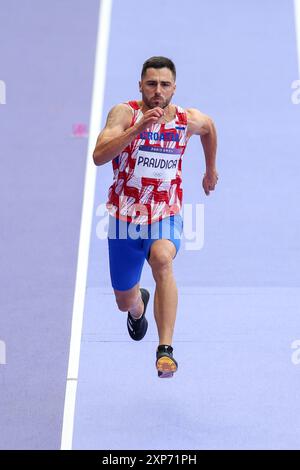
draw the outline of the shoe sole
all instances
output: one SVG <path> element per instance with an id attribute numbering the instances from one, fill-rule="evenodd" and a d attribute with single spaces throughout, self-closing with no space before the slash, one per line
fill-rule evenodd
<path id="1" fill-rule="evenodd" d="M 178 371 L 177 370 L 177 366 L 175 362 L 170 358 L 167 356 L 163 356 L 157 360 L 156 366 L 158 373 L 158 377 L 161 378 L 169 378 L 173 377 L 174 372 Z"/>

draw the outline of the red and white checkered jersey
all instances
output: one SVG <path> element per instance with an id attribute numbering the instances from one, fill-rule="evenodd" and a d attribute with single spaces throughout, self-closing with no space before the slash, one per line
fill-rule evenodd
<path id="1" fill-rule="evenodd" d="M 174 119 L 168 123 L 154 124 L 142 132 L 116 157 L 112 161 L 114 177 L 113 182 L 109 189 L 108 200 L 106 206 L 110 214 L 120 219 L 138 224 L 149 224 L 180 212 L 182 204 L 183 193 L 182 186 L 182 157 L 185 151 L 188 139 L 187 134 L 187 116 L 184 109 L 175 105 L 176 115 Z M 133 114 L 131 127 L 142 118 L 143 114 L 137 101 L 130 101 L 126 103 L 132 110 Z"/>

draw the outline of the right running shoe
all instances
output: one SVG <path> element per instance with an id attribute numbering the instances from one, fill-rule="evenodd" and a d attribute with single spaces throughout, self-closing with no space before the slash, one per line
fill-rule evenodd
<path id="1" fill-rule="evenodd" d="M 156 352 L 156 366 L 158 373 L 158 378 L 169 378 L 173 377 L 174 372 L 176 372 L 178 368 L 178 364 L 173 356 L 173 350 L 172 346 L 168 345 L 159 345 Z"/>
<path id="2" fill-rule="evenodd" d="M 146 333 L 148 328 L 148 324 L 147 320 L 145 316 L 147 305 L 150 297 L 150 293 L 146 289 L 140 288 L 141 295 L 144 306 L 144 311 L 142 315 L 139 319 L 135 319 L 128 311 L 127 326 L 128 332 L 131 338 L 136 341 L 140 341 L 144 337 Z"/>

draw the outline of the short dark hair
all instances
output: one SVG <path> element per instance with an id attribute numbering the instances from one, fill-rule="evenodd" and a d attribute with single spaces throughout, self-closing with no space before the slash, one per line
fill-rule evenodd
<path id="1" fill-rule="evenodd" d="M 141 74 L 141 78 L 143 78 L 148 68 L 154 68 L 158 69 L 166 67 L 166 68 L 170 69 L 173 75 L 175 81 L 176 79 L 176 69 L 175 65 L 171 59 L 161 56 L 153 56 L 145 61 L 143 65 Z"/>

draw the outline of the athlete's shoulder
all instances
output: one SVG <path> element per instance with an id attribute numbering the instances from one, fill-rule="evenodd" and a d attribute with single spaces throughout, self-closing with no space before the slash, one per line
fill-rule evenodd
<path id="1" fill-rule="evenodd" d="M 210 118 L 207 114 L 196 108 L 186 108 L 185 110 L 188 116 L 195 118 L 200 118 L 205 119 Z"/>
<path id="2" fill-rule="evenodd" d="M 115 105 L 110 109 L 109 113 L 114 113 L 112 114 L 121 113 L 128 113 L 126 114 L 132 113 L 131 109 L 132 109 L 129 103 L 131 102 L 123 102 Z"/>
<path id="3" fill-rule="evenodd" d="M 202 114 L 203 114 L 199 109 L 190 107 L 188 108 L 185 109 L 185 110 L 188 115 L 191 116 Z"/>
<path id="4" fill-rule="evenodd" d="M 131 108 L 125 103 L 120 103 L 115 105 L 110 109 L 110 110 L 107 116 L 106 128 L 107 127 L 113 127 L 121 125 L 122 127 L 125 126 L 125 129 L 130 126 L 133 114 Z"/>
<path id="5" fill-rule="evenodd" d="M 136 100 L 127 100 L 129 101 L 125 101 L 114 106 L 113 107 L 110 111 L 119 113 L 118 112 L 130 114 L 131 116 L 135 113 L 140 110 L 140 102 Z"/>
<path id="6" fill-rule="evenodd" d="M 187 108 L 186 110 L 188 125 L 188 129 L 191 134 L 194 134 L 201 135 L 206 132 L 206 128 L 212 121 L 212 120 L 209 116 L 198 109 L 194 108 Z"/>

